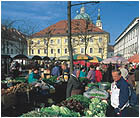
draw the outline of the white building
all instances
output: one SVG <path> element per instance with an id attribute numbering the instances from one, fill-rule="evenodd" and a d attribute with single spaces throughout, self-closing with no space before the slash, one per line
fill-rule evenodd
<path id="1" fill-rule="evenodd" d="M 27 43 L 25 35 L 13 28 L 7 28 L 4 26 L 2 26 L 1 29 L 1 55 L 10 55 L 12 57 L 16 55 L 21 54 L 27 55 Z"/>
<path id="2" fill-rule="evenodd" d="M 139 39 L 139 17 L 138 17 L 134 19 L 128 26 L 120 35 L 115 41 L 114 49 L 114 53 L 115 57 L 117 55 L 121 55 L 127 59 L 135 54 L 138 54 L 139 52 L 139 47 L 138 43 Z"/>

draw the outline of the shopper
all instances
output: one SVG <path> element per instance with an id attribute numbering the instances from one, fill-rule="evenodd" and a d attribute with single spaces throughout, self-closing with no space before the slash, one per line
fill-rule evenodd
<path id="1" fill-rule="evenodd" d="M 87 77 L 86 73 L 85 69 L 86 71 L 85 67 L 82 67 L 80 71 L 80 77 L 85 78 Z"/>
<path id="2" fill-rule="evenodd" d="M 82 94 L 82 90 L 81 83 L 79 79 L 80 71 L 79 70 L 75 70 L 71 76 L 71 77 L 68 81 L 67 85 L 66 96 L 67 98 L 73 95 L 80 94 Z"/>
<path id="3" fill-rule="evenodd" d="M 57 62 L 55 62 L 55 65 L 52 69 L 51 75 L 54 76 L 58 76 L 56 77 L 60 76 L 60 70 L 59 63 Z"/>
<path id="4" fill-rule="evenodd" d="M 120 69 L 122 77 L 126 80 L 128 75 L 128 72 L 126 68 L 125 69 L 125 65 L 122 65 Z"/>
<path id="5" fill-rule="evenodd" d="M 122 117 L 126 117 L 128 112 L 127 109 L 128 111 L 129 101 L 129 93 L 128 84 L 121 75 L 121 72 L 118 70 L 113 70 L 112 72 L 112 76 L 114 81 L 111 85 L 111 104 L 114 109 L 115 113 L 115 116 Z"/>
<path id="6" fill-rule="evenodd" d="M 101 82 L 102 78 L 102 74 L 99 67 L 96 67 L 95 76 L 96 83 L 97 82 Z"/>
<path id="7" fill-rule="evenodd" d="M 88 73 L 87 78 L 91 81 L 89 82 L 93 82 L 91 83 L 95 82 L 95 70 L 93 65 L 90 66 L 90 71 Z"/>

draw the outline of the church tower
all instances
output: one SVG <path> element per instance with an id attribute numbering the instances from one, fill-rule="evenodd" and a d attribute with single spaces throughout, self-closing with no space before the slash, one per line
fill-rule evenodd
<path id="1" fill-rule="evenodd" d="M 102 28 L 102 24 L 100 16 L 100 9 L 98 9 L 98 15 L 96 23 L 96 26 L 100 28 L 101 30 Z"/>

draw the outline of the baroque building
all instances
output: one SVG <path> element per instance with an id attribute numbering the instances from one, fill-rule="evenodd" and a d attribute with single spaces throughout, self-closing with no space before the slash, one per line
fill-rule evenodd
<path id="1" fill-rule="evenodd" d="M 83 6 L 82 5 L 80 13 L 75 16 L 75 17 L 71 22 L 72 42 L 73 54 L 87 54 L 91 56 L 98 56 L 105 59 L 106 57 L 107 59 L 107 54 L 108 44 L 110 40 L 110 36 L 108 32 L 104 31 L 102 28 L 102 23 L 100 17 L 100 13 L 98 13 L 98 17 L 97 20 L 96 25 L 92 23 L 90 16 L 86 13 L 85 12 L 85 7 Z M 68 25 L 67 20 L 63 20 L 58 22 L 57 23 L 52 25 L 41 31 L 34 34 L 30 40 L 28 40 L 28 55 L 34 55 L 45 56 L 54 57 L 69 56 L 68 47 Z M 100 10 L 97 11 L 100 12 Z"/>

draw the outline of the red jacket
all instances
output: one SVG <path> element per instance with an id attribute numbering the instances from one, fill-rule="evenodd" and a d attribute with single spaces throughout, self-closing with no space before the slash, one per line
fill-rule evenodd
<path id="1" fill-rule="evenodd" d="M 100 82 L 102 79 L 102 75 L 101 71 L 97 70 L 95 72 L 95 78 L 96 82 Z"/>

